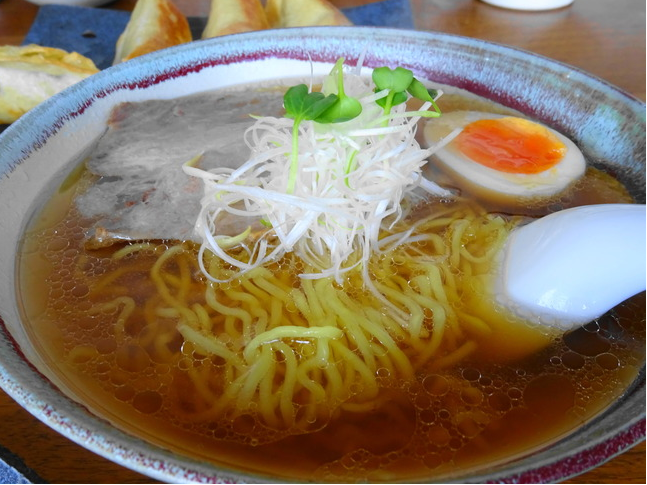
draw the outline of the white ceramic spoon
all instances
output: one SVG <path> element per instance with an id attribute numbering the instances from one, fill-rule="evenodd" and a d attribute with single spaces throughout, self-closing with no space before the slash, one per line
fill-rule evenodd
<path id="1" fill-rule="evenodd" d="M 503 251 L 498 286 L 499 303 L 523 317 L 538 317 L 543 324 L 569 329 L 590 322 L 626 299 L 646 289 L 646 205 L 632 204 L 605 204 L 578 207 L 554 213 L 512 231 Z"/>

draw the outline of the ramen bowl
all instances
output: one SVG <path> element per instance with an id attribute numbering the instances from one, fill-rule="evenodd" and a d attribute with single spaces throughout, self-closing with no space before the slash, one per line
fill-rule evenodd
<path id="1" fill-rule="evenodd" d="M 639 203 L 645 203 L 645 105 L 605 82 L 569 66 L 508 47 L 444 34 L 355 27 L 294 29 L 252 33 L 200 41 L 144 56 L 101 72 L 73 86 L 30 111 L 3 133 L 0 139 L 0 206 L 3 212 L 0 221 L 0 320 L 0 385 L 19 404 L 50 427 L 89 450 L 154 479 L 172 482 L 231 482 L 285 481 L 287 477 L 215 458 L 213 463 L 154 443 L 113 424 L 108 417 L 92 411 L 51 366 L 25 328 L 17 283 L 17 251 L 30 218 L 86 154 L 105 130 L 110 110 L 120 102 L 173 98 L 219 88 L 289 77 L 325 74 L 340 56 L 351 64 L 361 57 L 366 67 L 401 66 L 412 70 L 418 78 L 455 86 L 518 111 L 556 129 L 574 141 L 592 165 L 611 173 L 620 180 Z M 438 474 L 431 467 L 427 476 L 416 477 L 423 481 L 492 482 L 553 482 L 573 476 L 599 464 L 644 439 L 645 372 L 644 361 L 639 364 L 636 378 L 617 399 L 585 424 L 538 447 L 498 459 L 478 468 Z M 397 474 L 388 481 L 399 481 Z"/>

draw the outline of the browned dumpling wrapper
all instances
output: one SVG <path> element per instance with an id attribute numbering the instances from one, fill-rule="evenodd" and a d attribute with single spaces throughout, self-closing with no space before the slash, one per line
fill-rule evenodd
<path id="1" fill-rule="evenodd" d="M 131 17 L 124 31 L 120 36 L 116 45 L 116 53 L 113 65 L 121 62 L 158 50 L 192 41 L 192 36 L 187 19 L 170 0 L 138 0 L 132 12 Z"/>
<path id="2" fill-rule="evenodd" d="M 97 72 L 97 68 L 92 60 L 76 52 L 70 52 L 60 49 L 31 44 L 24 46 L 0 46 L 0 123 L 11 123 L 38 104 L 57 93 L 83 79 Z"/>
<path id="3" fill-rule="evenodd" d="M 266 17 L 265 12 L 260 0 L 212 0 L 207 24 L 201 38 L 209 38 L 223 35 L 260 30 L 269 28 L 269 24 Z"/>
<path id="4" fill-rule="evenodd" d="M 266 7 L 266 14 L 271 28 L 312 26 L 337 25 L 352 25 L 352 22 L 335 6 L 326 0 L 267 0 Z"/>

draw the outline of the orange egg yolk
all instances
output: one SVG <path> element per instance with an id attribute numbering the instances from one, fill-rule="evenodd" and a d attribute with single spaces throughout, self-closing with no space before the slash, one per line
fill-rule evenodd
<path id="1" fill-rule="evenodd" d="M 506 117 L 504 118 L 478 120 L 467 125 L 454 141 L 455 146 L 467 157 L 482 165 L 502 172 L 520 174 L 534 174 L 542 172 L 552 167 L 561 161 L 567 150 L 566 146 L 551 132 L 545 127 L 536 123 L 520 118 Z"/>

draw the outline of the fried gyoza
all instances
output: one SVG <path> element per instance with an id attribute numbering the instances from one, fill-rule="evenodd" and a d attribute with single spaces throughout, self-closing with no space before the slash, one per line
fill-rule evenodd
<path id="1" fill-rule="evenodd" d="M 229 34 L 275 28 L 324 25 L 348 25 L 352 24 L 340 10 L 326 0 L 267 0 L 264 9 L 260 0 L 212 0 L 208 23 L 201 37 L 206 38 Z"/>
<path id="2" fill-rule="evenodd" d="M 349 19 L 336 7 L 326 0 L 267 0 L 266 7 L 266 14 L 271 28 L 292 27 L 333 25 L 352 25 Z"/>
<path id="3" fill-rule="evenodd" d="M 71 53 L 60 49 L 31 44 L 24 46 L 0 46 L 0 123 L 11 123 L 36 105 L 71 85 L 97 72 L 97 68 L 92 60 L 76 52 Z"/>
<path id="4" fill-rule="evenodd" d="M 267 29 L 269 26 L 263 7 L 260 0 L 212 0 L 208 21 L 205 29 L 202 34 L 202 38 L 209 38 L 223 35 Z"/>
<path id="5" fill-rule="evenodd" d="M 129 21 L 124 31 L 120 36 L 116 45 L 116 53 L 113 65 L 147 53 L 192 41 L 192 36 L 187 19 L 170 0 L 138 0 L 134 8 Z"/>

